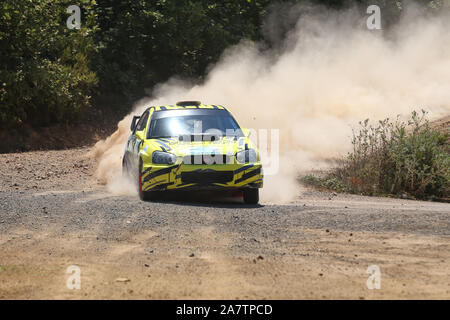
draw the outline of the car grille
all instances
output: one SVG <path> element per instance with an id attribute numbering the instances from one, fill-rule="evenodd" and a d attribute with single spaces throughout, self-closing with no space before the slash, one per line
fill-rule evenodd
<path id="1" fill-rule="evenodd" d="M 181 177 L 182 183 L 197 183 L 201 184 L 222 183 L 226 183 L 232 181 L 234 176 L 233 171 L 214 171 L 200 170 L 202 171 L 182 172 Z"/>
<path id="2" fill-rule="evenodd" d="M 234 157 L 229 155 L 223 154 L 221 155 L 190 155 L 183 157 L 183 164 L 194 165 L 203 165 L 222 164 L 226 164 L 233 163 Z"/>

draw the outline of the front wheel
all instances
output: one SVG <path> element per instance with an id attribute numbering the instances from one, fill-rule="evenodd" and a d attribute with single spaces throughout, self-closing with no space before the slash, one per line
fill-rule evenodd
<path id="1" fill-rule="evenodd" d="M 257 188 L 247 188 L 249 189 L 245 189 L 243 193 L 244 203 L 249 204 L 258 204 L 259 200 L 259 189 Z"/>

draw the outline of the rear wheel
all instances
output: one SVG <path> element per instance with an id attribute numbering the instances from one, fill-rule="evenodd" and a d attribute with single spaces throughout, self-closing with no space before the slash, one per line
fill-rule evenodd
<path id="1" fill-rule="evenodd" d="M 129 172 L 127 162 L 125 154 L 123 157 L 122 166 L 122 176 L 127 177 L 129 177 Z"/>
<path id="2" fill-rule="evenodd" d="M 257 188 L 247 188 L 249 189 L 245 189 L 243 193 L 244 201 L 247 204 L 257 204 L 259 201 L 259 189 Z"/>

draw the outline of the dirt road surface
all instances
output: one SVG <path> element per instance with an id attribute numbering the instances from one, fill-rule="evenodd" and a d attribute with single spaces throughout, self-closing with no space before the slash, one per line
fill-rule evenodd
<path id="1" fill-rule="evenodd" d="M 198 193 L 191 198 L 177 196 L 160 202 L 143 202 L 132 196 L 112 196 L 94 179 L 95 162 L 85 156 L 89 148 L 71 150 L 0 155 L 0 298 L 5 299 L 216 299 L 408 299 L 450 299 L 450 204 L 395 199 L 363 197 L 312 191 L 303 191 L 294 202 L 282 205 L 266 203 L 256 206 L 242 205 L 239 199 L 226 199 Z M 368 290 L 366 283 L 369 276 L 366 271 L 370 265 L 379 266 L 381 273 L 381 289 Z M 81 269 L 81 290 L 69 290 L 66 285 L 69 275 L 66 271 L 73 264 Z"/>

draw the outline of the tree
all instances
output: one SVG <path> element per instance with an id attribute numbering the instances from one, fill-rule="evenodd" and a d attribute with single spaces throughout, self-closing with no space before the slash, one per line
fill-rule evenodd
<path id="1" fill-rule="evenodd" d="M 66 25 L 66 20 L 69 15 L 65 12 L 71 1 L 63 1 L 43 0 L 39 1 L 15 0 L 6 0 L 0 3 L 0 77 L 0 123 L 7 125 L 15 125 L 23 123 L 29 123 L 35 125 L 44 125 L 57 121 L 68 121 L 74 118 L 82 107 L 89 104 L 90 95 L 97 82 L 96 74 L 89 67 L 90 56 L 95 49 L 92 37 L 96 18 L 94 14 L 88 14 L 83 17 L 82 29 L 78 30 L 69 30 Z M 89 0 L 82 0 L 82 7 L 88 12 L 94 3 Z"/>

